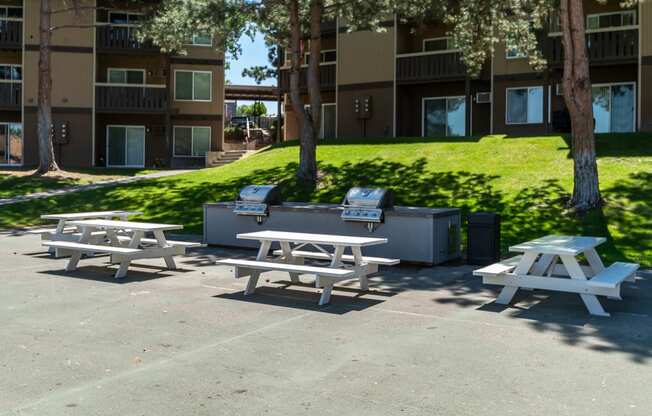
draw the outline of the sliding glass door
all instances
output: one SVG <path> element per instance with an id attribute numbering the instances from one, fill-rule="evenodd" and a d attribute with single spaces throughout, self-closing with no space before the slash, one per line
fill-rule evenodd
<path id="1" fill-rule="evenodd" d="M 14 123 L 0 123 L 0 165 L 12 165 L 19 166 L 23 164 L 23 133 L 22 124 Z"/>
<path id="2" fill-rule="evenodd" d="M 112 167 L 144 167 L 145 163 L 145 128 L 142 126 L 107 126 L 107 166 Z"/>
<path id="3" fill-rule="evenodd" d="M 440 137 L 461 136 L 465 135 L 466 116 L 465 101 L 465 97 L 444 97 L 440 98 L 427 98 L 423 100 L 423 116 L 422 135 L 425 137 Z"/>
<path id="4" fill-rule="evenodd" d="M 631 132 L 635 131 L 635 84 L 630 83 L 628 84 L 595 85 L 592 88 L 594 120 L 595 120 L 595 133 L 624 132 Z"/>

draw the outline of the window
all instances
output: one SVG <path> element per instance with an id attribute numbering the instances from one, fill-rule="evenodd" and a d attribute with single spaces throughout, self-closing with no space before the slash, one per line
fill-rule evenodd
<path id="1" fill-rule="evenodd" d="M 182 101 L 212 101 L 212 72 L 204 71 L 193 71 L 177 70 L 175 73 L 175 100 Z"/>
<path id="2" fill-rule="evenodd" d="M 512 88 L 508 88 L 506 92 L 507 101 L 506 104 L 506 124 L 535 124 L 543 122 L 543 87 L 538 87 Z"/>
<path id="3" fill-rule="evenodd" d="M 320 64 L 323 63 L 335 63 L 337 59 L 337 54 L 336 50 L 332 49 L 334 50 L 322 50 L 320 53 L 321 58 L 320 60 Z M 309 64 L 310 56 L 310 52 L 306 52 L 304 55 L 304 65 L 308 65 Z M 286 57 L 289 58 L 289 56 Z"/>
<path id="4" fill-rule="evenodd" d="M 466 131 L 466 103 L 464 97 L 440 97 L 436 98 L 424 98 L 423 103 L 422 136 L 427 137 L 439 137 L 464 136 Z"/>
<path id="5" fill-rule="evenodd" d="M 587 30 L 592 30 L 636 25 L 636 11 L 632 10 L 628 10 L 626 11 L 621 11 L 608 13 L 592 14 L 586 16 L 586 26 Z"/>
<path id="6" fill-rule="evenodd" d="M 14 123 L 2 123 L 0 126 L 0 165 L 9 165 L 18 166 L 23 164 L 23 131 L 22 124 Z"/>
<path id="7" fill-rule="evenodd" d="M 22 82 L 22 66 L 20 65 L 4 64 L 0 64 L 0 82 Z"/>
<path id="8" fill-rule="evenodd" d="M 319 137 L 320 139 L 329 138 L 337 138 L 336 127 L 337 108 L 336 103 L 323 103 L 321 109 L 321 123 Z M 307 112 L 311 113 L 311 107 L 309 104 L 305 104 L 304 107 Z"/>
<path id="9" fill-rule="evenodd" d="M 145 126 L 121 126 L 109 125 L 107 128 L 107 167 L 144 167 L 145 161 Z"/>
<path id="10" fill-rule="evenodd" d="M 518 59 L 527 58 L 528 56 L 527 52 L 523 51 L 519 48 L 510 48 L 506 49 L 506 58 L 509 59 Z"/>
<path id="11" fill-rule="evenodd" d="M 199 46 L 212 46 L 212 36 L 208 35 L 193 35 L 192 40 L 192 45 Z"/>
<path id="12" fill-rule="evenodd" d="M 23 7 L 7 6 L 0 6 L 0 20 L 17 20 L 19 21 L 23 19 Z"/>
<path id="13" fill-rule="evenodd" d="M 144 15 L 140 13 L 124 12 L 113 11 L 109 13 L 109 21 L 112 25 L 121 26 L 137 26 L 141 23 Z"/>
<path id="14" fill-rule="evenodd" d="M 614 84 L 592 85 L 592 96 L 594 119 L 595 124 L 594 131 L 598 133 L 621 132 L 633 132 L 635 128 L 635 83 L 628 83 L 624 84 Z"/>
<path id="15" fill-rule="evenodd" d="M 211 127 L 190 127 L 174 126 L 174 156 L 189 157 L 204 157 L 207 152 L 210 151 L 211 135 Z"/>
<path id="16" fill-rule="evenodd" d="M 107 77 L 108 83 L 117 84 L 145 84 L 145 69 L 133 69 L 111 68 L 107 69 Z"/>
<path id="17" fill-rule="evenodd" d="M 453 45 L 450 37 L 442 37 L 438 38 L 424 39 L 423 42 L 423 52 L 440 51 L 446 51 L 455 49 Z"/>

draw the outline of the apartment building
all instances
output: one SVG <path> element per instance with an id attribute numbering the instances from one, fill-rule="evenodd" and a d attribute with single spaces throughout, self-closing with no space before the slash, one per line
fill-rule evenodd
<path id="1" fill-rule="evenodd" d="M 550 63 L 545 71 L 537 72 L 531 67 L 526 56 L 516 50 L 506 50 L 504 45 L 498 47 L 495 56 L 486 63 L 478 78 L 470 79 L 456 49 L 448 36 L 449 28 L 442 24 L 414 25 L 400 23 L 395 19 L 386 21 L 386 30 L 380 33 L 366 32 L 348 32 L 342 21 L 324 25 L 323 46 L 320 67 L 323 104 L 321 136 L 329 138 L 410 136 L 445 137 L 488 134 L 531 135 L 570 131 L 570 125 L 562 94 L 562 48 L 558 24 L 554 19 L 540 35 L 540 48 Z M 618 1 L 609 0 L 605 5 L 592 0 L 585 0 L 588 51 L 590 58 L 596 132 L 652 131 L 652 3 L 642 2 L 630 10 L 621 8 Z M 286 124 L 285 139 L 297 138 L 299 131 L 287 94 L 285 98 Z M 289 87 L 289 75 L 286 64 L 279 76 L 280 89 L 287 93 Z M 302 86 L 305 90 L 305 75 L 302 74 Z M 306 54 L 304 64 L 311 58 Z"/>
<path id="2" fill-rule="evenodd" d="M 52 33 L 52 75 L 53 137 L 56 159 L 62 167 L 180 167 L 203 166 L 205 152 L 221 150 L 223 145 L 222 115 L 224 108 L 224 58 L 214 47 L 212 37 L 199 34 L 189 41 L 188 54 L 183 56 L 164 54 L 150 43 L 139 42 L 135 36 L 135 30 L 142 18 L 144 9 L 157 2 L 144 1 L 137 4 L 111 0 L 82 0 L 82 13 L 57 13 L 52 16 L 53 25 L 61 28 Z M 0 166 L 32 166 L 38 164 L 37 124 L 39 0 L 0 0 Z M 52 1 L 54 10 L 63 8 L 61 1 Z"/>

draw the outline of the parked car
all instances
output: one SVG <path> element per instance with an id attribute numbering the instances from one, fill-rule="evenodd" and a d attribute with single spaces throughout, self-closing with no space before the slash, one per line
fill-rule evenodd
<path id="1" fill-rule="evenodd" d="M 249 117 L 245 116 L 233 116 L 230 121 L 230 124 L 235 127 L 241 128 L 242 129 L 246 129 L 247 127 L 247 123 L 249 124 L 249 128 L 251 129 L 255 128 L 255 126 L 253 122 L 249 120 Z"/>

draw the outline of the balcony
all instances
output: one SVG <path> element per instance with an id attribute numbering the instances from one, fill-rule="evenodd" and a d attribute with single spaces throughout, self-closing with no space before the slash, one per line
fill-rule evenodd
<path id="1" fill-rule="evenodd" d="M 336 65 L 332 64 L 322 64 L 320 67 L 320 90 L 335 90 L 336 69 Z M 282 69 L 280 72 L 279 86 L 281 91 L 285 93 L 289 92 L 290 86 L 290 73 L 288 69 Z M 303 91 L 307 90 L 307 68 L 301 68 L 300 79 L 300 89 Z"/>
<path id="2" fill-rule="evenodd" d="M 618 30 L 594 32 L 586 34 L 589 59 L 592 65 L 603 65 L 629 63 L 635 63 L 638 59 L 638 29 L 628 29 L 626 30 Z M 563 50 L 561 36 L 549 37 L 549 62 L 551 66 L 559 66 L 563 65 Z"/>
<path id="3" fill-rule="evenodd" d="M 135 35 L 136 28 L 127 26 L 103 26 L 97 28 L 97 50 L 102 53 L 160 53 L 160 49 L 148 41 L 144 42 L 138 41 Z"/>
<path id="4" fill-rule="evenodd" d="M 399 55 L 397 58 L 396 76 L 397 82 L 403 84 L 443 80 L 460 79 L 464 79 L 466 75 L 466 67 L 461 61 L 461 54 L 458 52 L 448 52 L 446 53 L 422 53 Z"/>
<path id="5" fill-rule="evenodd" d="M 14 20 L 0 20 L 0 49 L 22 49 L 22 42 L 23 22 Z"/>
<path id="6" fill-rule="evenodd" d="M 167 112 L 168 102 L 168 89 L 164 86 L 143 85 L 145 86 L 120 84 L 116 85 L 108 84 L 96 84 L 96 111 L 103 113 L 121 113 L 125 112 L 134 113 L 138 113 L 161 114 Z"/>
<path id="7" fill-rule="evenodd" d="M 21 111 L 22 95 L 22 83 L 18 82 L 2 82 L 0 85 L 0 109 L 7 111 Z"/>

